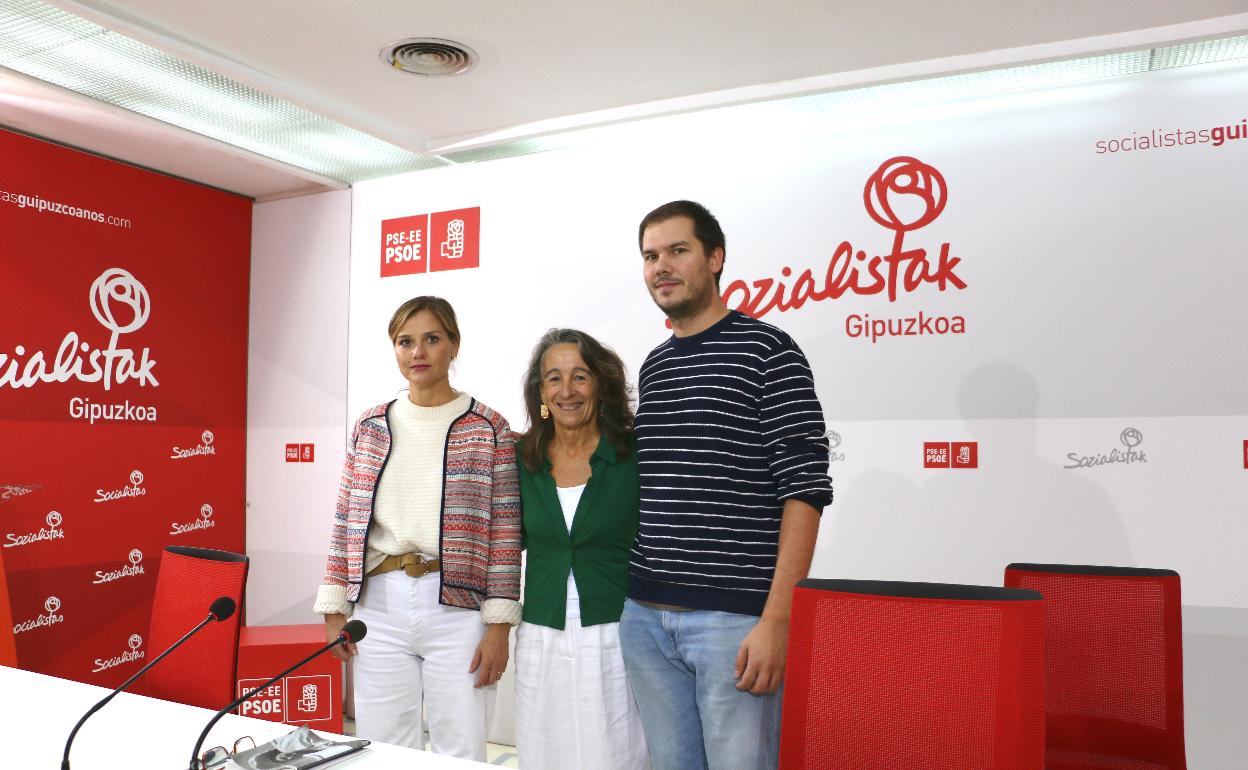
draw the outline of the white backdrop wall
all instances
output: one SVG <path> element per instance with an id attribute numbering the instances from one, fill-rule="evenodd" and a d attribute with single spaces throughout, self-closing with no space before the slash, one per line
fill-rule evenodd
<path id="1" fill-rule="evenodd" d="M 346 190 L 260 204 L 254 207 L 248 383 L 247 540 L 251 564 L 248 586 L 246 621 L 250 626 L 321 622 L 311 607 L 323 575 L 333 508 L 343 456 L 346 409 L 349 235 L 352 195 Z M 285 461 L 285 445 L 290 443 L 314 445 L 313 463 Z"/>
<path id="2" fill-rule="evenodd" d="M 1244 347 L 1247 219 L 1242 214 L 1247 140 L 1213 143 L 1214 128 L 1241 123 L 1248 70 L 1243 64 L 1191 67 L 1057 89 L 851 118 L 753 108 L 672 119 L 619 130 L 597 146 L 400 176 L 356 185 L 352 196 L 348 414 L 394 397 L 403 388 L 384 329 L 397 304 L 418 293 L 444 295 L 459 311 L 464 339 L 453 381 L 524 427 L 519 381 L 532 345 L 551 326 L 581 327 L 616 349 L 633 371 L 667 333 L 641 282 L 635 225 L 646 210 L 675 197 L 702 201 L 718 215 L 728 235 L 724 289 L 734 307 L 785 284 L 787 309 L 762 316 L 791 333 L 810 357 L 834 442 L 835 503 L 825 512 L 812 576 L 999 583 L 1011 560 L 1171 567 L 1182 573 L 1185 602 L 1189 755 L 1193 768 L 1239 767 L 1248 751 L 1245 687 L 1248 662 L 1247 498 L 1248 348 Z M 480 206 L 480 267 L 383 278 L 381 234 L 384 220 Z M 859 288 L 871 285 L 870 258 L 894 253 L 897 224 L 912 224 L 935 211 L 903 235 L 905 257 L 921 248 L 928 276 L 945 275 L 946 283 L 895 281 L 897 294 L 826 290 L 825 279 L 857 267 Z M 884 192 L 893 214 L 863 190 L 879 168 L 900 157 L 917 158 L 910 178 L 924 178 L 943 208 L 912 195 Z M 978 469 L 925 469 L 923 443 L 977 441 Z M 862 336 L 857 330 L 866 317 L 904 330 L 913 317 L 915 336 Z M 812 277 L 795 304 L 792 292 L 808 268 Z M 945 323 L 963 326 L 963 333 L 932 334 Z M 916 255 L 900 272 L 924 266 Z M 1131 459 L 1088 466 L 1105 456 Z M 954 263 L 941 273 L 942 249 Z"/>

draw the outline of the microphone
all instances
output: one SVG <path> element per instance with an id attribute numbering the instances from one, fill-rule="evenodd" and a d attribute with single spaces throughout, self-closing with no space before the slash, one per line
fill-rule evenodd
<path id="1" fill-rule="evenodd" d="M 356 643 L 365 638 L 367 631 L 366 624 L 359 620 L 352 620 L 347 622 L 336 639 L 235 700 L 218 711 L 207 724 L 199 736 L 191 755 L 189 770 L 201 770 L 200 755 L 201 748 L 213 726 L 228 713 L 246 701 L 267 688 L 275 682 L 324 653 L 341 644 Z"/>
<path id="2" fill-rule="evenodd" d="M 98 711 L 116 696 L 209 623 L 215 621 L 222 621 L 232 616 L 236 608 L 235 600 L 227 596 L 220 596 L 210 604 L 208 616 L 163 652 L 152 660 L 87 711 L 73 728 L 66 741 L 61 768 L 65 770 L 70 770 L 69 756 L 72 743 L 77 733 L 88 718 Z"/>

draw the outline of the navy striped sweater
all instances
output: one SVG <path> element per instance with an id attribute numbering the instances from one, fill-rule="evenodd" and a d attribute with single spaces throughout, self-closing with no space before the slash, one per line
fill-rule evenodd
<path id="1" fill-rule="evenodd" d="M 829 449 L 822 410 L 814 389 L 812 373 L 804 354 L 787 334 L 771 325 L 734 311 L 700 334 L 682 338 L 673 336 L 651 352 L 639 372 L 639 406 L 636 418 L 637 451 L 641 488 L 639 529 L 630 560 L 630 598 L 693 608 L 761 615 L 775 568 L 783 502 L 790 498 L 800 499 L 820 510 L 833 499 L 828 471 Z"/>

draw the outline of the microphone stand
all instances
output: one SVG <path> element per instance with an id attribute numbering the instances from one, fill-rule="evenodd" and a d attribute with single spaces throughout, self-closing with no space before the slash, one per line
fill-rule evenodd
<path id="1" fill-rule="evenodd" d="M 336 646 L 351 641 L 350 637 L 344 631 L 335 640 L 278 674 L 274 676 L 259 686 L 225 706 L 213 716 L 201 733 L 193 749 L 189 766 L 189 770 L 202 770 L 200 758 L 200 751 L 202 746 L 213 726 L 230 711 L 295 670 Z"/>
<path id="2" fill-rule="evenodd" d="M 70 770 L 70 763 L 69 756 L 72 743 L 77 733 L 87 719 L 108 703 L 117 695 L 172 652 L 193 635 L 209 623 L 217 619 L 216 615 L 210 612 L 207 617 L 154 659 L 143 667 L 108 695 L 88 710 L 73 728 L 66 742 L 61 766 L 61 770 Z"/>

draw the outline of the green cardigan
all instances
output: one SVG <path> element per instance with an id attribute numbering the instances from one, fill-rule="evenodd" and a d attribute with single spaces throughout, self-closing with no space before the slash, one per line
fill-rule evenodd
<path id="1" fill-rule="evenodd" d="M 540 472 L 532 473 L 519 463 L 522 512 L 522 541 L 527 550 L 523 607 L 523 621 L 558 629 L 565 628 L 568 574 L 573 573 L 579 595 L 582 626 L 619 622 L 627 590 L 630 552 L 639 524 L 639 482 L 635 452 L 618 461 L 615 448 L 604 436 L 590 459 L 591 474 L 577 508 L 569 534 L 552 475 L 550 460 L 546 459 Z"/>

